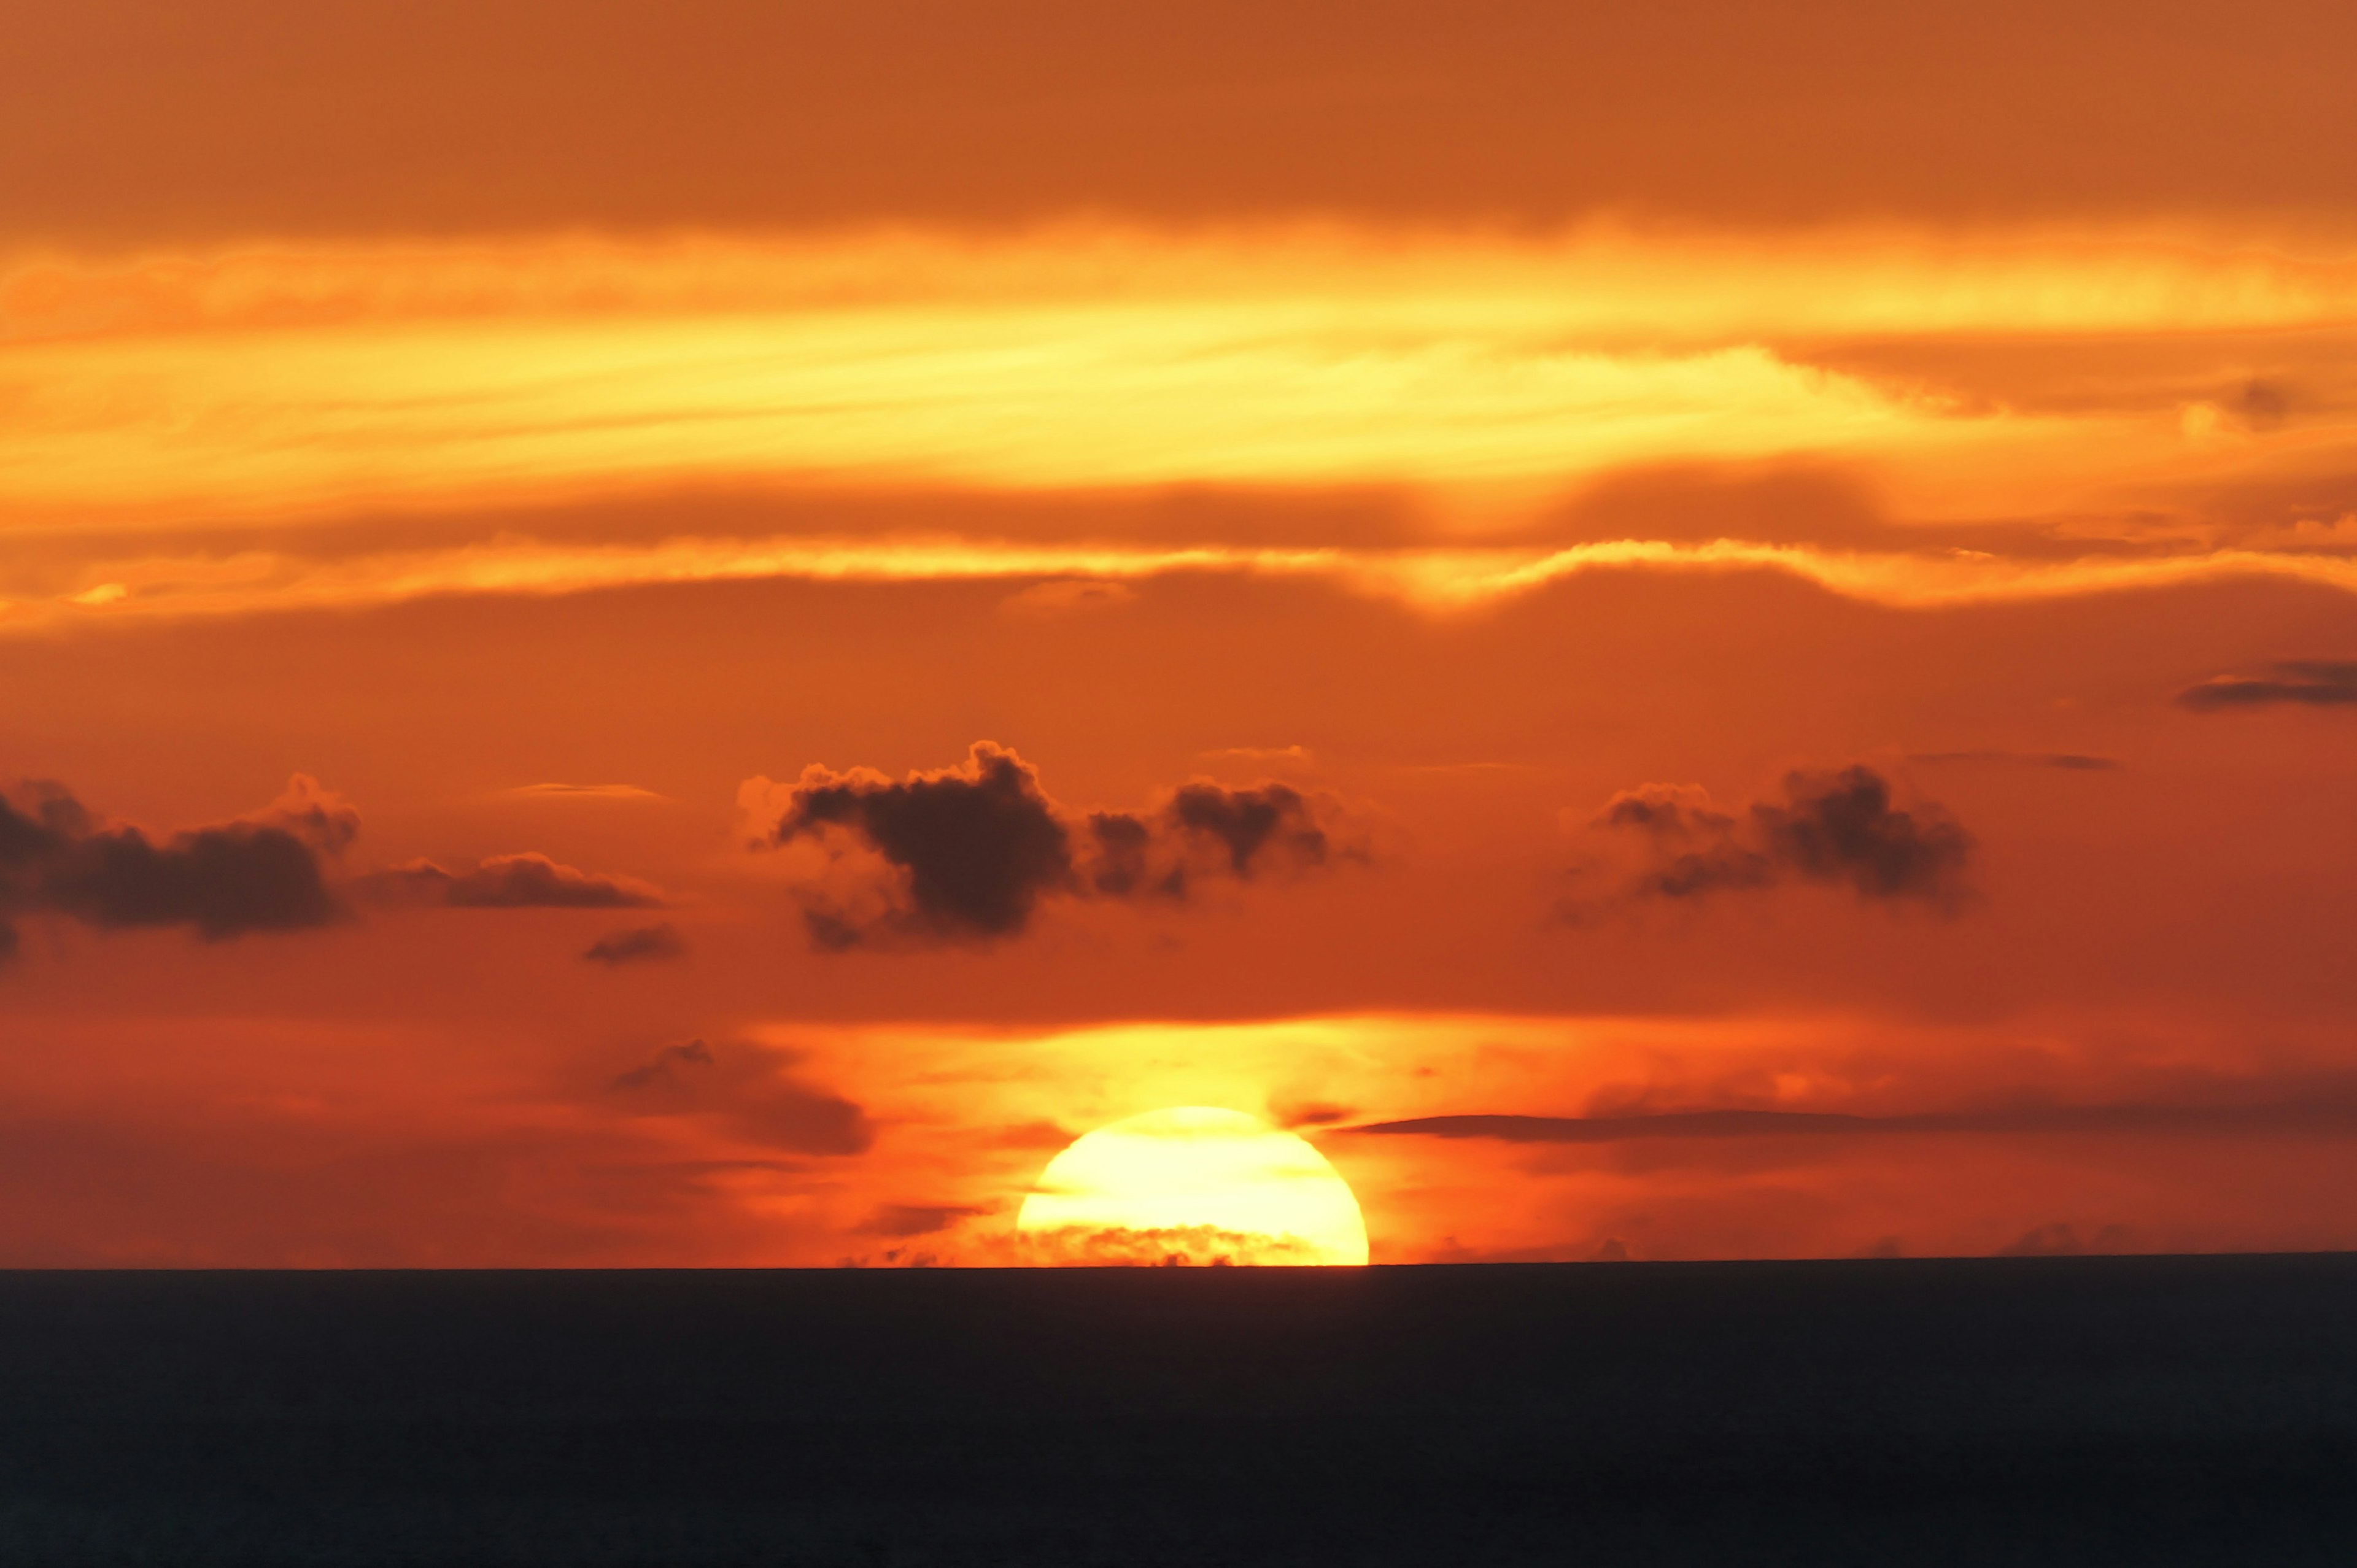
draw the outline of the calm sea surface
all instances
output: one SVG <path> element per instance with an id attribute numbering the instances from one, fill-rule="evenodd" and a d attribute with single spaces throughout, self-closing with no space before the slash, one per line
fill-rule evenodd
<path id="1" fill-rule="evenodd" d="M 1941 1563 L 2357 1563 L 2357 1256 L 1251 1271 L 0 1274 L 0 1564 L 196 1564 Z"/>

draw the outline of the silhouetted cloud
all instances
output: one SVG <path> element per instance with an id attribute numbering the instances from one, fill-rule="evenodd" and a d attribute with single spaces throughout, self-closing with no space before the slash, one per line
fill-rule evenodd
<path id="1" fill-rule="evenodd" d="M 648 1063 L 619 1075 L 614 1081 L 613 1088 L 619 1090 L 642 1089 L 656 1083 L 674 1081 L 673 1069 L 677 1064 L 710 1068 L 715 1065 L 715 1059 L 703 1039 L 698 1038 L 661 1049 Z"/>
<path id="2" fill-rule="evenodd" d="M 743 798 L 759 818 L 757 844 L 816 847 L 821 856 L 800 885 L 813 942 L 824 949 L 993 940 L 1022 932 L 1043 900 L 1053 897 L 1182 900 L 1202 877 L 1247 882 L 1265 874 L 1308 871 L 1364 854 L 1350 837 L 1340 802 L 1275 782 L 1235 789 L 1200 779 L 1179 786 L 1148 810 L 1076 812 L 1047 796 L 1033 768 L 1010 750 L 987 741 L 975 743 L 963 765 L 895 779 L 873 770 L 811 768 L 790 788 L 749 780 Z"/>
<path id="3" fill-rule="evenodd" d="M 2262 675 L 2218 675 L 2181 691 L 2175 701 L 2196 713 L 2287 703 L 2314 706 L 2335 706 L 2357 703 L 2357 660 L 2298 660 L 2276 662 Z"/>
<path id="4" fill-rule="evenodd" d="M 2341 1092 L 2250 1103 L 2038 1105 L 1879 1115 L 1741 1108 L 1574 1117 L 1478 1113 L 1442 1115 L 1370 1123 L 1338 1130 L 1354 1135 L 1414 1136 L 1525 1144 L 1603 1144 L 1647 1140 L 1952 1134 L 2341 1133 L 2357 1131 L 2357 1095 Z"/>
<path id="5" fill-rule="evenodd" d="M 1910 754 L 1908 759 L 1910 763 L 1933 766 L 1975 764 L 2040 768 L 2068 771 L 2109 771 L 2121 769 L 2125 765 L 2117 759 L 2094 754 L 2020 752 L 1995 749 Z"/>
<path id="6" fill-rule="evenodd" d="M 135 826 L 101 822 L 61 785 L 30 782 L 0 801 L 0 960 L 17 949 L 15 918 L 50 913 L 102 929 L 186 926 L 206 940 L 322 927 L 350 917 L 353 895 L 388 902 L 468 908 L 646 908 L 665 902 L 660 890 L 632 878 L 580 871 L 534 853 L 493 856 L 461 873 L 426 862 L 352 873 L 340 859 L 361 832 L 361 815 L 347 800 L 299 774 L 269 807 L 242 817 L 157 838 Z"/>
<path id="7" fill-rule="evenodd" d="M 856 1228 L 855 1233 L 899 1240 L 938 1233 L 965 1219 L 984 1216 L 995 1211 L 988 1206 L 884 1204 Z"/>
<path id="8" fill-rule="evenodd" d="M 2055 1221 L 2035 1227 L 1996 1251 L 1996 1257 L 2063 1257 L 2122 1252 L 2134 1250 L 2134 1236 L 2126 1227 L 2115 1224 L 2103 1226 L 2092 1238 L 2083 1239 L 2075 1227 L 2066 1222 Z"/>
<path id="9" fill-rule="evenodd" d="M 583 953 L 584 960 L 614 967 L 633 962 L 674 959 L 684 955 L 685 947 L 675 927 L 665 921 L 654 925 L 615 931 L 599 939 Z"/>
<path id="10" fill-rule="evenodd" d="M 473 908 L 630 908 L 661 907 L 667 901 L 661 890 L 636 878 L 582 871 L 534 852 L 488 857 L 468 871 L 453 872 L 425 859 L 371 874 L 364 879 L 371 891 L 391 900 Z"/>
<path id="11" fill-rule="evenodd" d="M 1637 845 L 1637 865 L 1617 895 L 1623 899 L 1687 899 L 1722 892 L 1760 889 L 1794 881 L 1848 886 L 1863 898 L 1881 900 L 1913 899 L 1951 906 L 1960 896 L 1974 841 L 1942 808 L 1926 802 L 1903 811 L 1894 805 L 1890 783 L 1871 768 L 1855 766 L 1832 773 L 1794 772 L 1783 780 L 1781 799 L 1753 802 L 1738 813 L 1721 810 L 1697 787 L 1650 785 L 1613 797 L 1593 825 L 1624 836 Z"/>
<path id="12" fill-rule="evenodd" d="M 611 1089 L 630 1096 L 641 1113 L 707 1117 L 739 1136 L 776 1148 L 807 1155 L 845 1155 L 865 1153 L 873 1144 L 875 1128 L 861 1106 L 791 1075 L 797 1058 L 791 1053 L 741 1041 L 715 1047 L 699 1038 L 661 1048 L 651 1059 L 614 1079 Z"/>
<path id="13" fill-rule="evenodd" d="M 349 844 L 359 830 L 356 811 L 307 777 L 296 776 L 276 802 L 250 816 L 180 832 L 159 841 L 128 825 L 102 826 L 59 785 L 41 783 L 24 786 L 18 804 L 0 800 L 0 917 L 41 912 L 62 915 L 101 929 L 185 925 L 208 940 L 224 940 L 252 931 L 300 929 L 328 925 L 348 912 L 329 880 L 327 861 Z M 10 927 L 0 952 L 14 951 L 17 939 Z"/>

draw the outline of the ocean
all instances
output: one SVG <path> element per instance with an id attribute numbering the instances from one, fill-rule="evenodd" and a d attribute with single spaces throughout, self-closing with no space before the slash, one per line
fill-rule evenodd
<path id="1" fill-rule="evenodd" d="M 25 1273 L 0 1274 L 0 1564 L 877 1565 L 2357 1563 L 2357 1256 L 2308 1255 L 1247 1270 L 368 1273 Z"/>

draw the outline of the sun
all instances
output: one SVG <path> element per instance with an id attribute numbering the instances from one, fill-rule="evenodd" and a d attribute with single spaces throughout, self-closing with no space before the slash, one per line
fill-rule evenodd
<path id="1" fill-rule="evenodd" d="M 1106 1125 L 1082 1136 L 1049 1163 L 1017 1215 L 1017 1238 L 1042 1262 L 1085 1263 L 1109 1262 L 1364 1265 L 1370 1255 L 1363 1218 L 1349 1187 L 1313 1144 L 1247 1113 L 1190 1105 L 1158 1110 Z"/>

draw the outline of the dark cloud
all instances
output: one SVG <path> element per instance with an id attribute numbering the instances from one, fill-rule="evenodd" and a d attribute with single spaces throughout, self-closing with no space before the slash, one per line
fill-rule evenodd
<path id="1" fill-rule="evenodd" d="M 275 803 L 250 816 L 154 840 L 135 826 L 102 826 L 61 787 L 44 783 L 25 786 L 18 802 L 0 801 L 0 915 L 53 912 L 103 929 L 184 925 L 209 940 L 225 940 L 249 932 L 317 928 L 341 918 L 348 911 L 330 881 L 328 862 L 358 834 L 358 813 L 308 778 L 297 776 Z M 12 928 L 0 941 L 0 956 L 14 950 L 17 940 Z"/>
<path id="2" fill-rule="evenodd" d="M 1249 881 L 1265 874 L 1311 871 L 1364 852 L 1336 836 L 1346 827 L 1339 802 L 1274 782 L 1235 789 L 1200 780 L 1181 785 L 1146 811 L 1073 811 L 1049 797 L 1035 769 L 1012 751 L 986 741 L 975 743 L 963 765 L 895 779 L 872 770 L 812 768 L 774 803 L 774 822 L 760 831 L 758 843 L 776 846 L 817 844 L 826 859 L 802 884 L 805 918 L 812 938 L 823 949 L 990 940 L 1021 933 L 1043 900 L 1057 897 L 1183 900 L 1201 878 Z M 777 788 L 757 779 L 748 791 L 766 797 Z"/>
<path id="3" fill-rule="evenodd" d="M 635 878 L 582 871 L 533 852 L 489 857 L 468 870 L 456 873 L 423 860 L 368 875 L 364 881 L 371 892 L 389 900 L 474 908 L 631 908 L 661 907 L 667 901 L 660 889 Z"/>
<path id="4" fill-rule="evenodd" d="M 1566 1117 L 1480 1113 L 1436 1116 L 1372 1123 L 1340 1130 L 1355 1135 L 1413 1136 L 1550 1144 L 1608 1144 L 1646 1140 L 1953 1134 L 2270 1134 L 2301 1133 L 2341 1134 L 2357 1131 L 2357 1093 L 2337 1093 L 2247 1103 L 2063 1105 L 2040 1104 L 1987 1109 L 1881 1115 L 1739 1109 Z"/>
<path id="5" fill-rule="evenodd" d="M 668 960 L 684 956 L 685 947 L 675 927 L 666 921 L 655 925 L 614 931 L 597 940 L 583 953 L 584 960 L 614 967 L 633 962 Z"/>
<path id="6" fill-rule="evenodd" d="M 1913 764 L 1936 766 L 1969 764 L 2030 767 L 2069 771 L 2109 771 L 2121 769 L 2125 765 L 2115 758 L 2090 754 L 2019 752 L 1996 749 L 1910 754 L 1908 760 Z"/>
<path id="7" fill-rule="evenodd" d="M 18 947 L 13 918 L 37 914 L 60 915 L 102 929 L 185 926 L 210 941 L 250 933 L 319 928 L 350 917 L 353 894 L 388 902 L 471 908 L 647 908 L 665 902 L 660 890 L 630 878 L 584 872 L 535 854 L 495 856 L 457 874 L 425 861 L 353 875 L 340 858 L 360 834 L 361 818 L 348 801 L 299 774 L 270 806 L 246 816 L 158 838 L 134 825 L 102 823 L 59 784 L 29 782 L 0 800 L 0 961 Z M 611 959 L 660 956 L 651 948 Z"/>
<path id="8" fill-rule="evenodd" d="M 699 1038 L 661 1049 L 650 1061 L 618 1077 L 611 1087 L 619 1090 L 642 1089 L 657 1083 L 675 1082 L 674 1065 L 712 1068 L 716 1061 L 704 1041 Z"/>
<path id="9" fill-rule="evenodd" d="M 986 1206 L 884 1204 L 856 1228 L 857 1234 L 900 1240 L 938 1233 L 965 1219 L 985 1216 L 994 1211 Z"/>
<path id="10" fill-rule="evenodd" d="M 1619 895 L 1624 899 L 1687 899 L 1721 892 L 1760 889 L 1796 881 L 1849 887 L 1864 899 L 1917 899 L 1949 907 L 1959 899 L 1974 841 L 1941 807 L 1926 802 L 1903 811 L 1894 805 L 1890 783 L 1872 768 L 1856 766 L 1832 773 L 1794 772 L 1784 779 L 1780 799 L 1754 802 L 1738 814 L 1717 809 L 1704 791 L 1691 787 L 1648 786 L 1614 797 L 1593 824 L 1635 843 L 1638 862 Z M 1567 916 L 1584 912 L 1577 905 L 1566 907 Z"/>
<path id="11" fill-rule="evenodd" d="M 2092 1238 L 2083 1239 L 2074 1225 L 2058 1221 L 2035 1227 L 1997 1251 L 1997 1257 L 2063 1257 L 2121 1252 L 2134 1249 L 2134 1235 L 2125 1227 L 2115 1224 L 2103 1226 Z"/>
<path id="12" fill-rule="evenodd" d="M 641 1113 L 697 1116 L 712 1119 L 737 1135 L 791 1153 L 828 1155 L 860 1155 L 872 1145 L 875 1128 L 860 1105 L 793 1077 L 794 1055 L 747 1042 L 713 1047 L 700 1038 L 662 1048 L 647 1061 L 613 1079 L 612 1090 L 630 1096 Z"/>
<path id="13" fill-rule="evenodd" d="M 2179 693 L 2177 703 L 2198 713 L 2287 703 L 2314 706 L 2335 706 L 2357 703 L 2357 660 L 2299 660 L 2276 662 L 2262 675 L 2218 675 Z"/>

